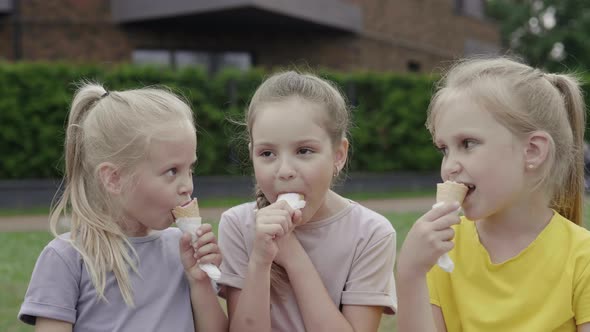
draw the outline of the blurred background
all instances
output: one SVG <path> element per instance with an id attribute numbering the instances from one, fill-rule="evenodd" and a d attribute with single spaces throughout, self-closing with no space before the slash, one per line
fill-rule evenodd
<path id="1" fill-rule="evenodd" d="M 199 164 L 196 170 L 196 194 L 202 197 L 249 196 L 252 187 L 244 142 L 238 134 L 244 130 L 231 124 L 230 119 L 239 120 L 254 89 L 271 70 L 282 69 L 312 71 L 336 82 L 348 98 L 353 110 L 352 155 L 347 179 L 337 188 L 344 192 L 430 187 L 435 180 L 439 159 L 424 128 L 425 110 L 438 73 L 456 58 L 508 54 L 521 57 L 530 64 L 552 70 L 576 70 L 583 73 L 590 65 L 590 1 L 550 0 L 250 0 L 0 0 L 0 186 L 0 208 L 27 208 L 47 205 L 56 191 L 61 175 L 64 120 L 76 83 L 83 79 L 99 81 L 111 90 L 133 88 L 148 85 L 165 85 L 186 96 L 195 110 L 199 127 Z M 382 174 L 382 179 L 374 180 L 375 174 Z"/>
<path id="2" fill-rule="evenodd" d="M 83 79 L 101 82 L 110 90 L 136 88 L 148 85 L 164 85 L 185 96 L 194 109 L 198 126 L 198 162 L 195 180 L 195 196 L 212 209 L 210 222 L 227 206 L 250 199 L 252 188 L 251 172 L 242 136 L 243 128 L 229 120 L 240 120 L 255 87 L 273 70 L 290 69 L 313 72 L 335 82 L 350 101 L 354 125 L 351 134 L 352 150 L 346 178 L 335 189 L 384 213 L 398 230 L 399 244 L 416 217 L 431 205 L 434 185 L 438 180 L 439 157 L 424 126 L 426 108 L 439 73 L 457 58 L 475 56 L 510 55 L 551 71 L 575 71 L 587 82 L 590 65 L 590 0 L 165 0 L 0 0 L 0 244 L 0 331 L 31 331 L 15 320 L 37 254 L 52 237 L 47 233 L 47 213 L 62 176 L 64 124 L 76 83 Z M 393 320 L 386 320 L 383 330 L 393 331 Z"/>

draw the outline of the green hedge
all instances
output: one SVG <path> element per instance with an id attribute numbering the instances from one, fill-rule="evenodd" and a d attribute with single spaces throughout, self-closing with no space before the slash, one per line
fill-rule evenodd
<path id="1" fill-rule="evenodd" d="M 66 114 L 77 82 L 83 79 L 99 81 L 112 90 L 135 88 L 150 85 L 165 85 L 186 98 L 195 111 L 198 128 L 198 175 L 239 174 L 249 173 L 245 140 L 240 138 L 244 129 L 228 120 L 242 120 L 244 108 L 257 85 L 263 80 L 267 72 L 257 69 L 246 72 L 226 71 L 211 77 L 196 67 L 179 70 L 126 65 L 114 67 L 94 65 L 75 65 L 59 63 L 0 63 L 0 179 L 47 178 L 60 177 L 63 164 L 62 154 Z M 349 170 L 371 172 L 437 170 L 441 156 L 432 147 L 430 136 L 424 127 L 425 113 L 433 87 L 434 77 L 399 75 L 388 73 L 351 73 L 319 72 L 320 75 L 336 82 L 347 96 L 353 107 L 352 149 Z"/>

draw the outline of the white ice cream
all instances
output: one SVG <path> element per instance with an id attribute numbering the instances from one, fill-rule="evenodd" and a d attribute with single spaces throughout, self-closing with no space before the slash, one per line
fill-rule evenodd
<path id="1" fill-rule="evenodd" d="M 305 207 L 306 203 L 306 201 L 300 198 L 300 194 L 294 193 L 285 193 L 287 194 L 282 194 L 278 196 L 277 201 L 283 200 L 287 202 L 293 209 L 301 209 Z"/>

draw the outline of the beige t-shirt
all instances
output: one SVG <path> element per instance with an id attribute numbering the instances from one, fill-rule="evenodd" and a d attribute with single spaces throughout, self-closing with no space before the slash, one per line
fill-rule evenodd
<path id="1" fill-rule="evenodd" d="M 297 227 L 294 232 L 313 263 L 334 303 L 341 309 L 343 305 L 355 305 L 384 306 L 387 313 L 395 313 L 397 302 L 393 272 L 396 250 L 396 234 L 390 222 L 384 217 L 352 201 L 347 207 L 332 217 Z M 255 236 L 255 203 L 251 202 L 237 206 L 223 213 L 219 227 L 219 245 L 224 258 L 221 267 L 222 274 L 219 284 L 242 289 L 247 272 L 247 267 Z M 294 295 L 290 287 L 280 299 L 271 296 L 271 322 L 273 331 L 305 331 L 304 324 Z"/>

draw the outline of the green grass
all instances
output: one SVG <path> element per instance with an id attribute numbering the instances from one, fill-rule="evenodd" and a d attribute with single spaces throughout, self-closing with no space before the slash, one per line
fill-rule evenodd
<path id="1" fill-rule="evenodd" d="M 33 328 L 17 321 L 16 317 L 26 290 L 37 257 L 43 248 L 53 237 L 47 232 L 24 232 L 22 233 L 0 233 L 0 243 L 2 243 L 2 250 L 0 250 L 0 295 L 0 331 L 15 332 L 33 331 Z"/>
<path id="2" fill-rule="evenodd" d="M 0 233 L 0 242 L 2 246 L 0 253 L 0 295 L 0 331 L 13 332 L 33 332 L 33 328 L 17 321 L 16 317 L 26 290 L 36 259 L 43 248 L 52 238 L 51 234 L 44 232 L 17 232 L 13 233 Z M 420 214 L 416 213 L 393 213 L 385 215 L 393 224 L 397 231 L 397 242 L 399 247 L 412 224 Z M 395 321 L 393 317 L 384 315 L 380 331 L 395 332 Z M 212 223 L 215 232 L 217 232 L 217 223 Z"/>
<path id="3" fill-rule="evenodd" d="M 0 250 L 0 331 L 13 332 L 32 332 L 33 328 L 17 321 L 16 317 L 26 290 L 29 279 L 38 255 L 46 244 L 52 239 L 51 235 L 45 232 L 34 232 L 20 233 L 0 233 L 0 242 L 3 250 Z M 407 213 L 390 213 L 385 215 L 392 223 L 397 232 L 397 245 L 399 249 L 413 223 L 422 214 L 415 212 Z M 396 332 L 395 317 L 384 315 L 381 322 L 380 332 Z M 590 219 L 590 209 L 586 205 L 585 210 L 585 220 L 587 226 Z M 218 222 L 213 222 L 214 233 L 217 233 Z M 227 203 L 232 200 L 223 200 Z"/>

